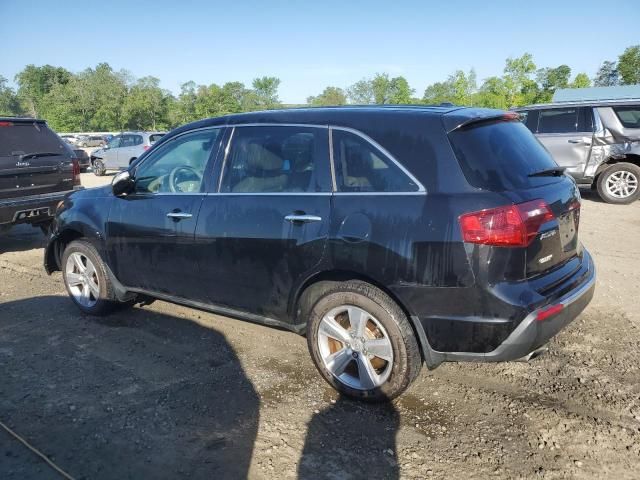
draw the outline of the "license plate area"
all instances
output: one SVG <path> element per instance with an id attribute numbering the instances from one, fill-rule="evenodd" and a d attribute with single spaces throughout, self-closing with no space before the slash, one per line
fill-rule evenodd
<path id="1" fill-rule="evenodd" d="M 15 212 L 13 222 L 22 222 L 41 218 L 50 216 L 50 207 L 41 207 L 33 209 L 23 210 Z"/>

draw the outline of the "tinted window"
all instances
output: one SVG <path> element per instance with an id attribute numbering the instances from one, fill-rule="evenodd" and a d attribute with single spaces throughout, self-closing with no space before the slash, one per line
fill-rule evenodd
<path id="1" fill-rule="evenodd" d="M 156 152 L 151 154 L 135 171 L 136 191 L 142 193 L 193 193 L 201 191 L 204 172 L 207 162 L 218 140 L 220 129 L 213 129 L 185 134 L 167 143 Z"/>
<path id="2" fill-rule="evenodd" d="M 24 123 L 2 122 L 0 125 L 0 156 L 10 156 L 40 152 L 45 152 L 65 154 L 69 153 L 68 147 L 58 136 L 42 123 Z"/>
<path id="3" fill-rule="evenodd" d="M 124 135 L 122 138 L 121 147 L 129 147 L 139 145 L 143 143 L 143 140 L 142 136 L 138 135 Z"/>
<path id="4" fill-rule="evenodd" d="M 164 134 L 152 134 L 149 136 L 149 140 L 150 144 L 153 144 L 159 140 Z"/>
<path id="5" fill-rule="evenodd" d="M 327 130 L 322 128 L 278 126 L 266 126 L 264 127 L 236 127 L 232 139 L 231 149 L 225 163 L 225 167 L 221 187 L 221 192 L 250 193 L 297 192 L 312 192 L 329 191 L 328 172 L 329 168 Z"/>
<path id="6" fill-rule="evenodd" d="M 640 128 L 640 106 L 622 106 L 618 107 L 613 107 L 614 112 L 616 113 L 622 124 L 626 128 Z"/>
<path id="7" fill-rule="evenodd" d="M 494 191 L 526 188 L 555 181 L 554 177 L 529 177 L 529 174 L 558 166 L 547 151 L 521 122 L 493 122 L 453 131 L 449 136 L 454 150 L 467 181 L 474 187 Z"/>
<path id="8" fill-rule="evenodd" d="M 333 141 L 333 152 L 335 168 L 337 190 L 343 192 L 410 192 L 419 190 L 418 186 L 404 171 L 382 152 L 365 139 L 353 133 L 335 128 L 332 133 Z"/>
<path id="9" fill-rule="evenodd" d="M 566 108 L 564 109 L 559 109 L 541 110 L 539 114 L 538 126 L 537 133 L 568 133 L 577 131 L 578 123 L 578 108 Z"/>

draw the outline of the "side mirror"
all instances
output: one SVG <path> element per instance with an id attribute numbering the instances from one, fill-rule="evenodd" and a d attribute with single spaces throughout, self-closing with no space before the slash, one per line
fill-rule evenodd
<path id="1" fill-rule="evenodd" d="M 129 171 L 125 170 L 117 174 L 113 177 L 112 184 L 112 191 L 115 196 L 123 196 L 128 194 L 132 192 L 134 188 L 134 180 Z"/>

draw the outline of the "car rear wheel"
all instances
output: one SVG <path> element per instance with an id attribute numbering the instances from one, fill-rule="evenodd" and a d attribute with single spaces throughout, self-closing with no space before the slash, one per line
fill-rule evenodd
<path id="1" fill-rule="evenodd" d="M 313 307 L 307 330 L 308 347 L 317 369 L 326 381 L 339 391 L 351 397 L 371 401 L 383 401 L 392 399 L 404 392 L 417 376 L 421 368 L 421 358 L 417 341 L 408 319 L 400 307 L 382 291 L 364 282 L 350 281 L 338 285 L 326 292 Z"/>
<path id="2" fill-rule="evenodd" d="M 640 197 L 640 167 L 631 163 L 621 162 L 611 166 L 599 175 L 597 183 L 597 187 L 600 197 L 608 203 L 621 204 L 628 204 L 633 202 Z"/>
<path id="3" fill-rule="evenodd" d="M 94 246 L 86 240 L 77 240 L 72 242 L 65 248 L 62 259 L 62 270 L 65 286 L 69 295 L 80 310 L 91 315 L 104 315 L 112 311 L 115 306 L 122 305 L 116 298 L 112 284 L 107 273 L 105 265 Z"/>
<path id="4" fill-rule="evenodd" d="M 93 163 L 93 170 L 95 175 L 97 176 L 101 176 L 105 175 L 106 171 L 106 168 L 102 160 L 96 159 Z"/>

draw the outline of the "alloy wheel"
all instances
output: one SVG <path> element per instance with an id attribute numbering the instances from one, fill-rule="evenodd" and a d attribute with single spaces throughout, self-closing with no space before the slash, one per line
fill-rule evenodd
<path id="1" fill-rule="evenodd" d="M 72 296 L 78 303 L 86 307 L 91 307 L 95 305 L 99 298 L 99 279 L 94 265 L 87 256 L 79 252 L 75 252 L 70 254 L 67 260 L 65 268 L 65 280 Z"/>
<path id="2" fill-rule="evenodd" d="M 622 170 L 611 173 L 606 180 L 606 192 L 613 197 L 622 199 L 627 198 L 635 193 L 638 188 L 638 179 L 634 173 L 626 170 Z"/>
<path id="3" fill-rule="evenodd" d="M 373 316 L 362 308 L 351 305 L 344 305 L 331 309 L 322 319 L 319 326 L 317 341 L 320 354 L 325 366 L 339 381 L 352 388 L 360 390 L 370 390 L 381 386 L 388 380 L 393 366 L 394 352 L 388 333 L 380 322 Z"/>

